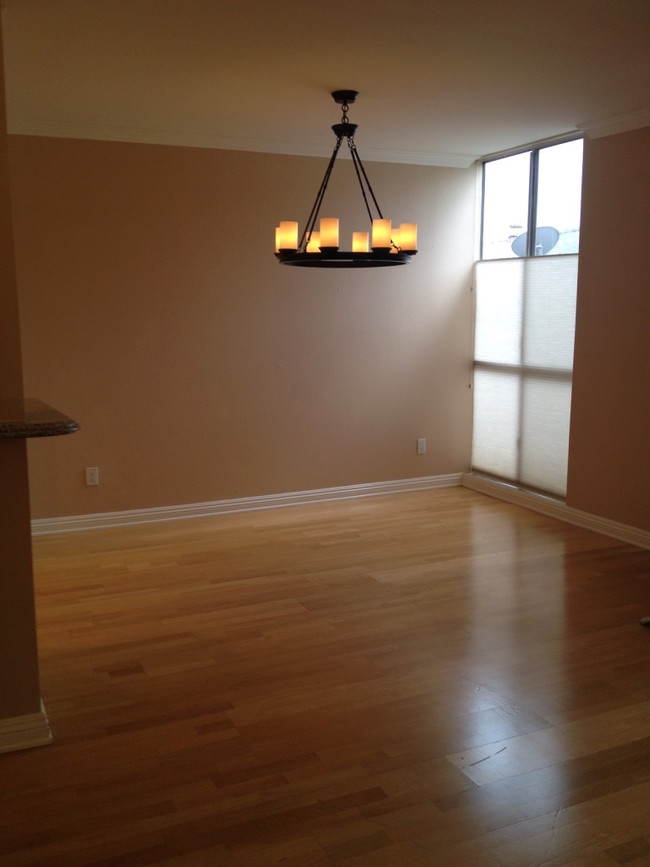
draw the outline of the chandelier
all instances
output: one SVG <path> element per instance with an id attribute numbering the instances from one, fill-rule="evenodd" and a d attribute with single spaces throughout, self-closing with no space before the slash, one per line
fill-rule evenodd
<path id="1" fill-rule="evenodd" d="M 275 231 L 275 255 L 282 264 L 306 267 L 374 267 L 400 265 L 408 263 L 417 250 L 417 225 L 413 223 L 403 223 L 393 228 L 391 220 L 384 218 L 358 153 L 354 139 L 357 125 L 349 122 L 348 115 L 349 105 L 357 100 L 358 92 L 353 90 L 339 90 L 332 92 L 333 101 L 342 106 L 341 122 L 332 126 L 336 139 L 336 144 L 301 237 L 298 242 L 298 222 L 282 221 Z M 339 218 L 319 218 L 322 203 L 338 152 L 344 139 L 347 143 L 370 222 L 370 231 L 354 231 L 352 237 L 352 252 L 339 250 Z"/>

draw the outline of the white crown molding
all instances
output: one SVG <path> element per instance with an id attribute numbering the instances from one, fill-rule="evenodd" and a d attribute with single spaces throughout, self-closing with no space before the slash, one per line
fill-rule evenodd
<path id="1" fill-rule="evenodd" d="M 33 535 L 37 536 L 132 525 L 245 512 L 322 502 L 456 486 L 461 485 L 461 473 L 450 474 L 345 486 L 232 499 L 185 505 L 54 518 L 33 519 L 31 523 Z"/>
<path id="2" fill-rule="evenodd" d="M 299 156 L 331 157 L 331 147 L 298 141 L 282 141 L 235 137 L 192 134 L 166 130 L 54 123 L 35 121 L 14 121 L 9 124 L 8 133 L 17 135 L 110 141 L 254 152 Z M 468 168 L 478 159 L 479 155 L 374 149 L 363 148 L 363 160 L 381 162 L 455 168 Z M 342 151 L 341 156 L 348 156 Z"/>
<path id="3" fill-rule="evenodd" d="M 631 131 L 650 126 L 650 107 L 639 111 L 605 119 L 588 121 L 578 124 L 578 128 L 590 139 L 594 139 Z"/>
<path id="4" fill-rule="evenodd" d="M 10 718 L 0 719 L 0 754 L 52 744 L 53 738 L 49 722 L 42 703 L 41 710 L 36 713 Z"/>
<path id="5" fill-rule="evenodd" d="M 650 532 L 591 514 L 568 506 L 562 501 L 531 492 L 472 473 L 462 475 L 462 486 L 518 506 L 524 507 L 557 519 L 642 548 L 650 548 Z"/>
<path id="6" fill-rule="evenodd" d="M 476 161 L 480 159 L 480 155 L 468 154 L 456 154 L 450 153 L 385 150 L 363 146 L 362 151 L 362 157 L 364 161 L 369 161 L 418 165 L 464 169 L 472 166 Z"/>

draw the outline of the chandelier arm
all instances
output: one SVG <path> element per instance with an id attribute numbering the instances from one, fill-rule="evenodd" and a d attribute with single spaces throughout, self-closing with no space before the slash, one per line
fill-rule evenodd
<path id="1" fill-rule="evenodd" d="M 320 209 L 328 184 L 331 173 L 343 138 L 339 136 L 336 143 L 322 182 L 306 223 L 304 231 L 302 235 L 298 249 L 304 251 L 311 237 L 317 219 L 319 215 Z"/>
<path id="2" fill-rule="evenodd" d="M 383 215 L 357 150 L 355 143 L 348 138 L 348 143 L 355 168 L 363 196 L 371 223 L 373 219 L 370 207 L 366 195 L 362 178 L 376 208 L 379 218 L 383 219 Z"/>
<path id="3" fill-rule="evenodd" d="M 373 220 L 373 217 L 364 186 L 362 176 L 358 166 L 358 162 L 359 158 L 356 149 L 350 139 L 348 139 L 348 144 L 358 182 L 371 225 Z M 381 218 L 381 213 L 378 208 L 379 215 Z"/>

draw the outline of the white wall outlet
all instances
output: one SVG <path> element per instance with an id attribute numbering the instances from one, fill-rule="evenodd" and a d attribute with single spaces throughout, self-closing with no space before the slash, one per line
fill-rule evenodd
<path id="1" fill-rule="evenodd" d="M 85 467 L 85 478 L 87 486 L 95 486 L 99 485 L 99 471 L 98 467 Z"/>
<path id="2" fill-rule="evenodd" d="M 418 455 L 422 455 L 426 454 L 427 446 L 426 442 L 426 438 L 422 437 L 423 438 L 417 438 L 416 443 L 416 450 Z"/>

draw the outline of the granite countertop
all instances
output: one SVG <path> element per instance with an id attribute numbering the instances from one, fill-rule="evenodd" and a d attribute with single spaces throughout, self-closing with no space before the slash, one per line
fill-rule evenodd
<path id="1" fill-rule="evenodd" d="M 39 400 L 26 398 L 22 410 L 13 408 L 9 410 L 5 407 L 0 407 L 0 439 L 15 438 L 25 438 L 59 436 L 79 431 L 79 424 L 75 421 L 62 413 Z"/>

